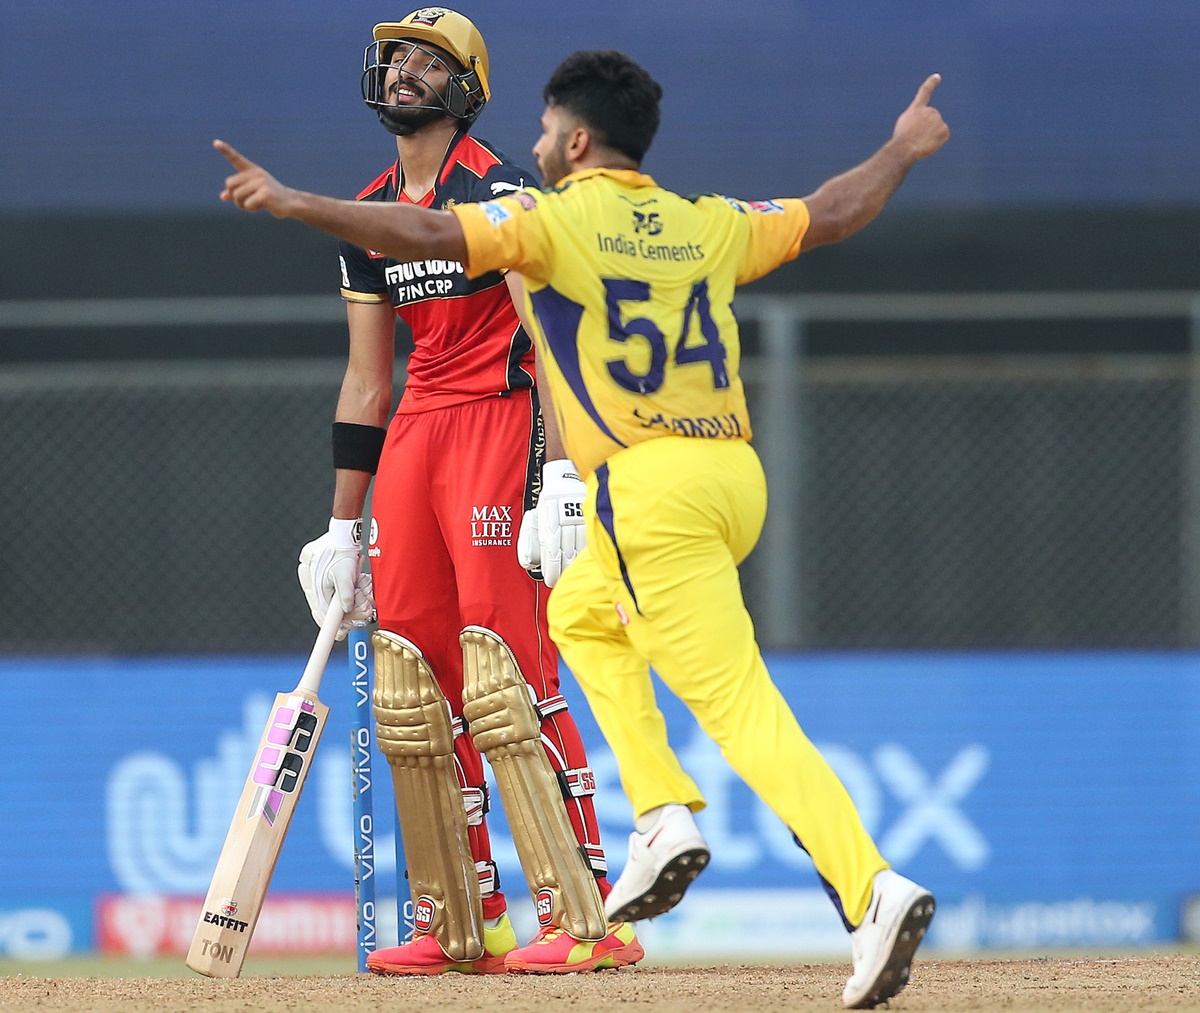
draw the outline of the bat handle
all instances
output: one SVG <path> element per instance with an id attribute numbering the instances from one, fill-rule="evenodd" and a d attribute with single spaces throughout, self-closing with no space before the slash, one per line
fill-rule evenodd
<path id="1" fill-rule="evenodd" d="M 343 610 L 336 601 L 331 603 L 309 657 L 299 684 L 297 688 L 317 693 L 323 674 L 344 615 Z"/>

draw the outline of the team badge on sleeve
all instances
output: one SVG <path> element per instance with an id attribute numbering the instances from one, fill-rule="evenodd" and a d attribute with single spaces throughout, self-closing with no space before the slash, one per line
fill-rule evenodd
<path id="1" fill-rule="evenodd" d="M 533 196 L 523 190 L 512 194 L 512 198 L 518 202 L 525 210 L 532 211 L 536 209 L 537 203 Z"/>
<path id="2" fill-rule="evenodd" d="M 479 205 L 484 212 L 488 220 L 494 227 L 498 227 L 511 218 L 512 216 L 511 212 L 495 201 L 487 201 Z"/>
<path id="3" fill-rule="evenodd" d="M 747 201 L 747 206 L 751 209 L 760 213 L 766 214 L 775 213 L 784 213 L 784 208 L 778 201 L 772 200 Z"/>

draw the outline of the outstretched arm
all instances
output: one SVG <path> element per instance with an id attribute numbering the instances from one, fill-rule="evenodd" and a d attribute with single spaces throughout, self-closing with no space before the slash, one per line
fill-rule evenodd
<path id="1" fill-rule="evenodd" d="M 922 84 L 913 101 L 897 120 L 892 138 L 867 160 L 854 168 L 827 181 L 814 193 L 803 199 L 809 210 L 811 222 L 801 244 L 802 251 L 821 245 L 841 241 L 859 231 L 878 215 L 914 163 L 933 154 L 948 140 L 950 133 L 940 113 L 929 104 L 933 91 L 941 80 L 940 74 L 933 74 Z"/>
<path id="2" fill-rule="evenodd" d="M 264 210 L 279 218 L 292 218 L 346 240 L 355 245 L 404 261 L 433 258 L 466 262 L 467 250 L 461 226 L 453 213 L 391 203 L 346 201 L 294 189 L 283 185 L 264 169 L 251 161 L 223 141 L 215 140 L 214 147 L 225 156 L 238 172 L 226 179 L 220 198 L 250 212 Z"/>

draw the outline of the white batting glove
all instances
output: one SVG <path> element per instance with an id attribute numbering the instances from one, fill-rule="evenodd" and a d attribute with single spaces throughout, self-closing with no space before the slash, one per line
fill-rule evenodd
<path id="1" fill-rule="evenodd" d="M 530 571 L 541 568 L 541 553 L 539 541 L 536 506 L 523 514 L 517 541 L 517 552 L 520 565 Z"/>
<path id="2" fill-rule="evenodd" d="M 298 578 L 315 621 L 321 625 L 331 602 L 337 600 L 345 615 L 336 639 L 343 640 L 354 620 L 371 620 L 374 615 L 373 585 L 370 573 L 362 571 L 361 538 L 361 521 L 331 518 L 328 531 L 302 548 L 299 557 Z"/>
<path id="3" fill-rule="evenodd" d="M 561 459 L 545 463 L 542 470 L 542 488 L 535 508 L 524 514 L 518 536 L 518 558 L 522 566 L 530 570 L 540 568 L 545 584 L 550 588 L 556 584 L 562 572 L 586 545 L 586 536 L 582 506 L 586 488 L 571 460 Z"/>

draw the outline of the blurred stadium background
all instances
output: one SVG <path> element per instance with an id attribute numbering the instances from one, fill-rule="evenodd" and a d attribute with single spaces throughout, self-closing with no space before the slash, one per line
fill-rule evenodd
<path id="1" fill-rule="evenodd" d="M 664 126 L 646 167 L 664 186 L 756 198 L 803 194 L 875 149 L 926 73 L 945 75 L 935 99 L 954 131 L 948 148 L 915 170 L 881 220 L 847 244 L 802 257 L 741 296 L 752 412 L 773 492 L 767 534 L 745 568 L 746 593 L 779 683 L 852 792 L 889 860 L 940 895 L 931 943 L 945 951 L 1162 946 L 1200 936 L 1200 373 L 1200 65 L 1200 8 L 1193 1 L 979 0 L 709 3 L 615 1 L 582 9 L 534 0 L 515 11 L 464 1 L 490 44 L 494 97 L 476 132 L 519 157 L 535 140 L 542 82 L 573 48 L 624 48 L 665 85 Z M 208 145 L 220 135 L 295 184 L 351 197 L 390 162 L 390 141 L 357 97 L 360 58 L 373 24 L 409 10 L 362 0 L 179 4 L 47 0 L 7 10 L 0 46 L 0 554 L 0 665 L 10 717 L 0 744 L 0 958 L 54 958 L 69 953 L 171 954 L 186 944 L 271 695 L 292 685 L 314 632 L 294 576 L 294 553 L 324 525 L 331 487 L 327 434 L 346 346 L 333 241 L 299 227 L 235 214 L 215 200 L 226 166 Z M 648 950 L 661 959 L 845 955 L 844 936 L 802 852 L 733 778 L 674 701 L 664 701 L 673 735 L 712 801 L 703 818 L 715 861 L 681 910 L 646 927 Z M 283 858 L 257 943 L 261 953 L 351 952 L 353 933 L 346 683 L 336 658 L 323 692 L 335 715 Z M 588 724 L 610 861 L 619 868 L 629 819 L 610 756 Z M 510 896 L 524 893 L 510 841 L 497 835 Z"/>

